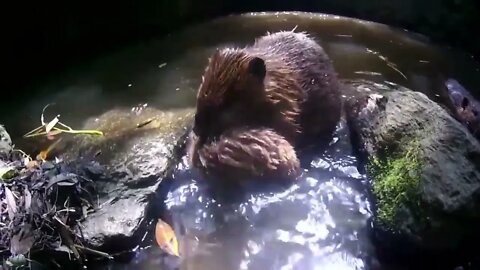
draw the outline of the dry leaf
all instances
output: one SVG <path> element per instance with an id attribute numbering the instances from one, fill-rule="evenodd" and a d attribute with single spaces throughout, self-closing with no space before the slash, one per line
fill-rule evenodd
<path id="1" fill-rule="evenodd" d="M 46 151 L 42 151 L 37 155 L 36 159 L 37 157 L 37 160 L 40 160 L 45 161 L 47 158 L 48 152 Z"/>
<path id="2" fill-rule="evenodd" d="M 24 165 L 24 166 L 28 166 L 28 163 L 32 160 L 28 157 L 25 157 L 23 161 Z"/>
<path id="3" fill-rule="evenodd" d="M 10 252 L 15 255 L 20 254 L 25 254 L 30 251 L 35 241 L 35 239 L 30 231 L 23 233 L 19 233 L 13 236 L 10 242 Z"/>
<path id="4" fill-rule="evenodd" d="M 61 115 L 58 115 L 46 125 L 46 132 L 49 133 L 52 129 L 58 122 L 59 120 L 59 116 Z"/>
<path id="5" fill-rule="evenodd" d="M 39 165 L 38 161 L 34 160 L 29 161 L 26 165 L 26 168 L 29 169 L 31 169 L 35 167 L 38 167 Z"/>
<path id="6" fill-rule="evenodd" d="M 160 248 L 164 251 L 171 255 L 173 255 L 179 257 L 179 253 L 178 242 L 175 233 L 170 225 L 160 219 L 158 219 L 155 230 L 155 235 L 156 241 Z"/>
<path id="7" fill-rule="evenodd" d="M 26 225 L 16 234 L 12 237 L 10 244 L 10 252 L 15 255 L 28 253 L 33 245 L 35 240 L 34 236 L 29 225 Z"/>
<path id="8" fill-rule="evenodd" d="M 32 196 L 26 185 L 25 187 L 25 195 L 24 193 L 25 201 L 25 209 L 28 211 L 29 210 L 31 206 Z"/>
<path id="9" fill-rule="evenodd" d="M 13 220 L 14 216 L 17 211 L 17 207 L 14 196 L 11 190 L 6 186 L 4 186 L 5 190 L 5 194 L 7 205 L 8 212 L 10 220 Z"/>

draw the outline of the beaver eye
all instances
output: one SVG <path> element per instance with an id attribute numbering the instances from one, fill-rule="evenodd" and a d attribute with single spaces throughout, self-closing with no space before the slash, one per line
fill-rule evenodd
<path id="1" fill-rule="evenodd" d="M 253 57 L 248 64 L 248 69 L 249 73 L 253 75 L 262 80 L 265 78 L 266 74 L 266 68 L 264 60 L 258 57 Z"/>

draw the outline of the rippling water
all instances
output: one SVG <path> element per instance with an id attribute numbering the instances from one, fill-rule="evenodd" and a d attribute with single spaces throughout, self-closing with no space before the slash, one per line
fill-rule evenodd
<path id="1" fill-rule="evenodd" d="M 193 27 L 160 40 L 152 40 L 85 64 L 60 75 L 57 80 L 39 89 L 42 94 L 1 120 L 16 138 L 39 124 L 39 117 L 42 107 L 47 103 L 56 102 L 55 113 L 60 113 L 64 122 L 74 127 L 80 126 L 84 119 L 118 107 L 132 107 L 143 104 L 160 108 L 173 108 L 194 106 L 195 93 L 209 55 L 216 47 L 224 45 L 244 45 L 268 31 L 289 30 L 307 31 L 321 40 L 321 44 L 332 59 L 341 79 L 367 79 L 384 83 L 396 83 L 427 94 L 434 99 L 438 96 L 439 74 L 446 78 L 455 78 L 468 89 L 480 89 L 480 66 L 466 55 L 429 44 L 425 39 L 387 26 L 339 17 L 308 14 L 281 13 L 229 17 Z M 162 208 L 162 217 L 174 225 L 185 258 L 181 261 L 165 256 L 155 244 L 151 234 L 146 236 L 145 244 L 137 250 L 132 261 L 128 263 L 113 263 L 101 269 L 210 269 L 214 270 L 259 269 L 365 269 L 376 256 L 367 234 L 371 209 L 367 194 L 368 187 L 365 177 L 357 171 L 345 123 L 340 122 L 336 135 L 328 149 L 316 157 L 299 181 L 285 190 L 268 192 L 250 191 L 246 199 L 237 203 L 223 204 L 208 195 L 205 184 L 183 163 L 178 166 L 168 190 L 157 202 Z"/>
<path id="2" fill-rule="evenodd" d="M 362 190 L 364 178 L 356 169 L 355 159 L 350 156 L 350 149 L 344 141 L 346 136 L 344 124 L 342 125 L 335 140 L 326 153 L 313 161 L 311 167 L 299 181 L 284 191 L 272 193 L 249 194 L 248 200 L 237 204 L 226 206 L 217 203 L 205 193 L 205 189 L 195 180 L 187 181 L 169 193 L 166 201 L 168 210 L 172 212 L 173 220 L 184 225 L 187 231 L 192 229 L 203 234 L 213 233 L 216 249 L 208 256 L 209 266 L 193 263 L 193 269 L 363 269 L 364 263 L 363 259 L 368 253 L 368 243 L 365 230 L 370 212 L 369 204 Z M 215 218 L 216 214 L 223 218 Z"/>
<path id="3" fill-rule="evenodd" d="M 366 195 L 366 180 L 356 167 L 356 160 L 352 155 L 347 129 L 343 120 L 339 125 L 331 144 L 325 152 L 314 159 L 299 181 L 284 190 L 272 192 L 249 191 L 245 200 L 236 203 L 222 204 L 211 197 L 204 182 L 196 177 L 189 169 L 185 160 L 180 164 L 172 177 L 173 183 L 166 196 L 164 215 L 179 234 L 181 251 L 184 255 L 182 260 L 165 257 L 157 246 L 153 243 L 137 253 L 136 257 L 130 265 L 112 264 L 110 269 L 173 269 L 177 267 L 181 269 L 276 269 L 364 269 L 373 252 L 367 233 L 368 220 L 371 215 L 370 205 Z"/>

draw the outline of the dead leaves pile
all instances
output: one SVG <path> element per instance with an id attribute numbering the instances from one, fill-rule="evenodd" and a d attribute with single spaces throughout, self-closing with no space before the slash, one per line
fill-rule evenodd
<path id="1" fill-rule="evenodd" d="M 72 254 L 75 259 L 81 260 L 81 250 L 88 250 L 83 247 L 81 235 L 77 235 L 74 228 L 79 221 L 84 219 L 89 212 L 94 211 L 93 182 L 90 178 L 93 173 L 101 171 L 96 163 L 84 161 L 73 163 L 67 163 L 60 160 L 52 161 L 36 161 L 35 165 L 31 166 L 32 159 L 28 160 L 24 155 L 17 152 L 11 155 L 8 165 L 16 172 L 14 177 L 0 184 L 0 252 L 3 257 L 17 258 L 21 255 L 27 258 L 30 252 L 37 250 L 46 249 L 62 251 Z"/>

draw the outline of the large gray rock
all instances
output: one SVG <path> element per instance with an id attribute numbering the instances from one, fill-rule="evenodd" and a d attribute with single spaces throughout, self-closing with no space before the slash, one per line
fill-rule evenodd
<path id="1" fill-rule="evenodd" d="M 478 235 L 478 227 L 480 219 L 480 144 L 461 123 L 456 120 L 445 110 L 422 93 L 416 92 L 397 86 L 378 87 L 374 84 L 358 83 L 347 92 L 346 105 L 347 118 L 356 144 L 366 164 L 367 174 L 371 181 L 373 194 L 376 200 L 377 208 L 375 222 L 376 226 L 388 234 L 399 235 L 408 242 L 423 250 L 452 250 L 473 235 Z"/>
<path id="2" fill-rule="evenodd" d="M 3 125 L 0 125 L 0 157 L 9 153 L 12 149 L 12 143 L 11 139 L 9 135 L 5 129 Z"/>
<path id="3" fill-rule="evenodd" d="M 162 179 L 176 163 L 178 156 L 176 151 L 183 141 L 186 131 L 192 120 L 193 110 L 189 109 L 162 112 L 151 108 L 146 108 L 138 112 L 129 110 L 112 110 L 96 118 L 89 119 L 83 128 L 100 130 L 104 132 L 104 137 L 92 136 L 77 136 L 65 146 L 63 157 L 68 160 L 79 158 L 96 158 L 104 169 L 96 173 L 101 175 L 96 182 L 96 191 L 98 195 L 98 209 L 89 215 L 79 226 L 84 239 L 92 246 L 97 248 L 115 250 L 130 248 L 137 243 L 132 239 L 139 236 L 149 204 Z M 149 122 L 149 124 L 139 128 L 137 124 Z"/>

